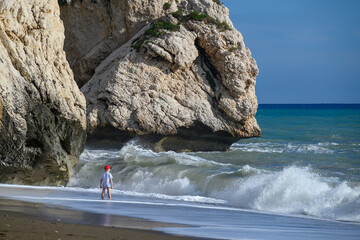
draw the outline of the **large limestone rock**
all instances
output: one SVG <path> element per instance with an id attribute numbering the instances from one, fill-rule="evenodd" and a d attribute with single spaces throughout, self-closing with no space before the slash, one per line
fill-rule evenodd
<path id="1" fill-rule="evenodd" d="M 85 100 L 73 79 L 73 75 L 63 50 L 64 36 L 64 28 L 59 16 L 59 9 L 57 0 L 29 0 L 25 1 L 7 0 L 0 0 L 0 182 L 35 184 L 65 184 L 71 174 L 72 167 L 77 161 L 80 154 L 83 149 L 86 135 Z"/>
<path id="2" fill-rule="evenodd" d="M 218 15 L 217 17 L 221 22 L 228 19 L 228 10 L 212 1 L 203 0 L 187 1 L 163 0 L 125 0 L 120 1 L 98 0 L 60 0 L 61 15 L 65 28 L 65 39 L 64 50 L 66 51 L 68 61 L 74 73 L 75 80 L 81 88 L 94 74 L 96 67 L 107 57 L 114 51 L 127 42 L 145 26 L 149 23 L 169 13 L 177 10 L 177 6 L 176 2 L 189 12 L 194 9 L 207 14 L 216 11 Z M 169 9 L 164 8 L 164 3 L 172 3 Z"/>
<path id="3" fill-rule="evenodd" d="M 101 139 L 111 139 L 120 144 L 134 136 L 138 136 L 140 141 L 147 143 L 156 150 L 225 150 L 235 141 L 241 138 L 260 136 L 261 132 L 254 117 L 257 109 L 257 100 L 255 94 L 255 85 L 258 69 L 255 61 L 251 56 L 249 49 L 245 47 L 241 34 L 232 26 L 227 9 L 211 0 L 185 1 L 172 2 L 171 12 L 182 10 L 174 18 L 170 12 L 155 26 L 164 26 L 157 29 L 151 22 L 129 41 L 116 50 L 97 67 L 94 75 L 81 89 L 87 99 L 87 124 L 90 135 L 89 143 Z M 206 14 L 201 15 L 193 10 Z M 109 141 L 103 143 L 109 146 Z"/>

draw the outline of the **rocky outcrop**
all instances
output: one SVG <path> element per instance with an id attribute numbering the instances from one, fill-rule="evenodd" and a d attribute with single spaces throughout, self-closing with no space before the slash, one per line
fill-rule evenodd
<path id="1" fill-rule="evenodd" d="M 254 117 L 257 107 L 255 85 L 258 69 L 239 32 L 235 30 L 228 16 L 228 9 L 214 0 L 158 0 L 131 0 L 119 1 L 97 0 L 31 0 L 27 1 L 11 0 L 0 0 L 0 182 L 35 184 L 65 184 L 71 175 L 72 169 L 84 147 L 86 134 L 90 134 L 88 143 L 102 143 L 107 146 L 119 147 L 134 136 L 142 143 L 158 151 L 167 150 L 226 150 L 235 140 L 261 135 L 260 130 Z M 78 85 L 86 97 L 87 107 Z"/>
<path id="2" fill-rule="evenodd" d="M 59 7 L 57 0 L 30 0 L 24 1 L 6 0 L 0 0 L 0 182 L 56 185 L 65 184 L 71 175 L 72 167 L 77 161 L 79 156 L 83 149 L 86 136 L 85 99 L 77 87 L 63 49 L 64 37 L 64 28 L 59 16 Z"/>
<path id="3" fill-rule="evenodd" d="M 90 136 L 89 141 L 113 138 L 116 143 L 122 143 L 133 136 L 138 136 L 139 140 L 148 144 L 158 151 L 167 150 L 225 150 L 235 141 L 241 138 L 260 136 L 261 133 L 254 116 L 257 109 L 257 100 L 255 94 L 255 85 L 258 68 L 248 48 L 246 48 L 241 35 L 232 25 L 225 7 L 210 0 L 189 1 L 173 1 L 165 16 L 149 24 L 126 43 L 109 55 L 96 69 L 94 75 L 81 89 L 87 99 L 87 123 Z M 164 5 L 157 5 L 158 10 Z"/>

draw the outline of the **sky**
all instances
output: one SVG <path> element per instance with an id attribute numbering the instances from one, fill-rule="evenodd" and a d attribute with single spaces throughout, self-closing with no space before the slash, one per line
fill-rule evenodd
<path id="1" fill-rule="evenodd" d="M 251 51 L 253 56 L 257 62 L 259 69 L 256 86 L 256 93 L 259 104 L 268 103 L 360 103 L 360 0 L 253 0 L 249 1 L 241 0 L 222 0 L 225 6 L 229 8 L 231 19 L 236 29 L 242 33 L 245 44 Z"/>

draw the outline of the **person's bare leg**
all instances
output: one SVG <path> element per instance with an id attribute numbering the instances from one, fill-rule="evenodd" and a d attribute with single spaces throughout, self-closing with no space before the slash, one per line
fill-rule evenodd
<path id="1" fill-rule="evenodd" d="M 104 187 L 101 194 L 101 198 L 103 201 L 105 193 L 105 188 Z"/>
<path id="2" fill-rule="evenodd" d="M 109 188 L 107 188 L 107 191 L 108 195 L 110 201 L 111 199 L 111 189 Z"/>

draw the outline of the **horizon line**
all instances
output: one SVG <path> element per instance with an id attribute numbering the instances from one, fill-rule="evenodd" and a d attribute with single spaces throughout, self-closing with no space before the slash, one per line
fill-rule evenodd
<path id="1" fill-rule="evenodd" d="M 258 105 L 271 104 L 275 104 L 279 105 L 283 104 L 283 105 L 287 104 L 291 104 L 296 105 L 296 104 L 301 105 L 336 105 L 334 104 L 341 105 L 351 105 L 358 104 L 356 105 L 360 104 L 360 102 L 358 103 L 258 103 Z"/>

